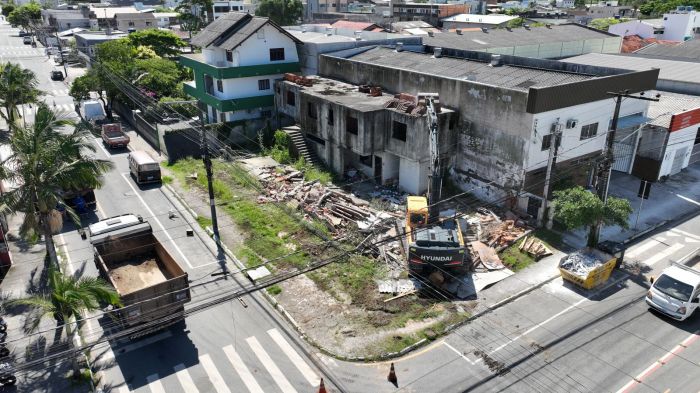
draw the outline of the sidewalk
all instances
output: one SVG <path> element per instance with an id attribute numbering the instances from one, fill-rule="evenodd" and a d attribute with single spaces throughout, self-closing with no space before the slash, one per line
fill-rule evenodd
<path id="1" fill-rule="evenodd" d="M 600 241 L 610 240 L 620 242 L 643 235 L 643 234 L 667 223 L 685 217 L 689 217 L 700 211 L 700 163 L 696 163 L 671 177 L 667 181 L 652 183 L 649 195 L 649 199 L 643 200 L 637 196 L 641 180 L 633 176 L 614 171 L 610 185 L 610 195 L 626 199 L 630 201 L 633 211 L 629 219 L 629 229 L 623 230 L 618 227 L 604 227 L 601 232 Z M 581 229 L 576 231 L 565 233 L 562 238 L 566 243 L 576 247 L 582 246 L 586 244 L 587 229 Z"/>
<path id="2" fill-rule="evenodd" d="M 45 249 L 43 241 L 31 246 L 20 239 L 17 232 L 22 220 L 21 215 L 8 216 L 8 230 L 7 238 L 12 260 L 12 265 L 7 274 L 0 283 L 0 289 L 3 301 L 41 292 L 45 290 L 47 282 L 47 267 L 45 263 Z M 6 340 L 11 351 L 11 359 L 18 363 L 39 358 L 46 351 L 57 345 L 61 345 L 65 337 L 56 338 L 52 332 L 45 335 L 37 335 L 30 341 L 21 340 L 26 334 L 23 329 L 27 308 L 15 308 L 9 311 L 3 307 L 3 316 L 8 326 L 8 335 Z M 76 384 L 66 377 L 71 371 L 71 363 L 62 360 L 45 363 L 31 370 L 18 373 L 17 391 L 26 392 L 85 392 L 88 385 Z M 44 318 L 37 331 L 49 330 L 56 326 L 55 320 L 48 318 Z"/>

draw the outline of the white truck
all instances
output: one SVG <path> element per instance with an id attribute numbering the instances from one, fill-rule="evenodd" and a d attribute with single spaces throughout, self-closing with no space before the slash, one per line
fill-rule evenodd
<path id="1" fill-rule="evenodd" d="M 647 304 L 653 309 L 677 320 L 682 321 L 690 317 L 700 305 L 700 271 L 693 267 L 700 266 L 700 255 L 697 251 L 688 258 L 684 258 L 680 263 L 672 262 L 670 266 L 663 270 L 657 278 L 650 278 L 651 286 L 645 298 Z"/>

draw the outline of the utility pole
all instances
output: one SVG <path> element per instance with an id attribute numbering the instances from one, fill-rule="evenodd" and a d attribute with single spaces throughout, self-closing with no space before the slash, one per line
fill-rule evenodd
<path id="1" fill-rule="evenodd" d="M 644 97 L 644 92 L 639 93 L 639 95 L 633 95 L 629 93 L 629 89 L 622 92 L 607 92 L 608 95 L 614 96 L 615 102 L 615 106 L 614 113 L 611 125 L 606 137 L 606 144 L 604 148 L 603 160 L 596 174 L 597 179 L 596 186 L 597 196 L 606 204 L 608 196 L 612 167 L 614 160 L 614 149 L 615 135 L 617 130 L 622 100 L 626 98 L 658 102 L 661 94 L 657 94 L 655 98 Z M 598 242 L 601 226 L 599 225 L 591 228 L 591 232 L 589 235 L 589 246 L 595 246 Z"/>
<path id="2" fill-rule="evenodd" d="M 561 124 L 558 117 L 552 125 L 552 132 L 550 135 L 549 154 L 542 201 L 541 206 L 538 212 L 537 221 L 537 226 L 541 228 L 547 207 L 550 185 L 551 176 L 556 161 L 556 157 L 561 138 Z"/>
<path id="3" fill-rule="evenodd" d="M 215 198 L 213 186 L 213 178 L 212 163 L 209 156 L 208 147 L 208 143 L 206 139 L 206 127 L 203 125 L 201 136 L 201 145 L 202 157 L 206 172 L 208 188 L 210 209 L 211 211 L 212 227 L 214 240 L 218 248 L 221 248 L 220 241 L 217 217 L 216 215 Z"/>

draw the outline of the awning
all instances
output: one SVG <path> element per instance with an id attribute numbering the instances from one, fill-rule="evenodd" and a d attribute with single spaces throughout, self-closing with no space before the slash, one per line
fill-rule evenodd
<path id="1" fill-rule="evenodd" d="M 640 114 L 636 114 L 622 117 L 618 119 L 617 129 L 623 129 L 637 127 L 650 121 L 652 119 Z"/>

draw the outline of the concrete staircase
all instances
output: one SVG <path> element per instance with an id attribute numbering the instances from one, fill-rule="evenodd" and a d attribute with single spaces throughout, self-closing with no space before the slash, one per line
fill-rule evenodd
<path id="1" fill-rule="evenodd" d="M 317 165 L 320 164 L 320 160 L 314 150 L 308 146 L 308 142 L 296 125 L 292 127 L 286 127 L 282 129 L 290 138 L 290 147 L 299 157 L 303 157 L 306 163 L 313 165 Z"/>

